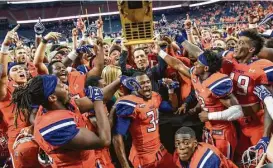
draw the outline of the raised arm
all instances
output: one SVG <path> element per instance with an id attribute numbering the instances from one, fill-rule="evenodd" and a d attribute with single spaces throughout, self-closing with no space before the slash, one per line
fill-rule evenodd
<path id="1" fill-rule="evenodd" d="M 34 25 L 35 39 L 35 47 L 37 48 L 39 45 L 42 39 L 42 35 L 46 29 L 45 28 L 41 21 L 41 20 L 40 16 L 38 22 Z"/>
<path id="2" fill-rule="evenodd" d="M 113 138 L 113 143 L 115 150 L 117 156 L 122 168 L 129 168 L 129 163 L 127 159 L 126 153 L 125 151 L 123 138 L 127 133 L 129 129 L 131 123 L 133 119 L 132 118 L 134 114 L 135 109 L 136 108 L 128 104 L 135 103 L 128 100 L 119 100 L 116 104 L 116 114 L 115 112 L 116 119 L 114 123 L 113 130 L 114 135 Z M 124 103 L 127 102 L 131 102 L 127 104 Z"/>
<path id="3" fill-rule="evenodd" d="M 260 99 L 263 103 L 265 107 L 264 109 L 265 113 L 264 118 L 264 136 L 262 137 L 270 137 L 271 129 L 273 118 L 273 94 L 272 96 L 273 91 L 272 86 L 260 85 L 256 86 L 255 86 L 253 94 L 254 93 L 257 97 L 261 98 Z"/>
<path id="4" fill-rule="evenodd" d="M 184 27 L 188 38 L 188 41 L 193 44 L 196 44 L 195 40 L 193 36 L 193 30 L 192 26 L 193 28 L 192 21 L 191 22 L 190 18 L 189 14 L 186 14 L 186 18 L 187 17 L 184 23 Z"/>
<path id="5" fill-rule="evenodd" d="M 198 58 L 199 55 L 203 53 L 203 50 L 202 50 L 197 46 L 191 43 L 186 40 L 185 41 L 181 43 L 183 47 L 189 54 L 194 56 L 194 57 Z"/>
<path id="6" fill-rule="evenodd" d="M 106 102 L 110 100 L 113 96 L 114 94 L 119 88 L 121 81 L 120 83 L 120 78 L 117 79 L 110 84 L 103 88 L 102 87 L 103 95 L 104 99 L 102 99 Z M 84 113 L 84 112 L 92 110 L 94 107 L 93 103 L 90 101 L 88 97 L 82 97 L 84 98 L 76 99 L 75 101 L 80 110 L 80 111 Z"/>
<path id="7" fill-rule="evenodd" d="M 5 98 L 7 93 L 8 77 L 8 53 L 9 47 L 12 43 L 13 40 L 16 35 L 16 31 L 17 31 L 20 25 L 17 25 L 17 26 L 6 34 L 5 38 L 1 47 L 0 58 L 1 77 L 0 80 L 0 101 L 4 99 Z"/>
<path id="8" fill-rule="evenodd" d="M 4 99 L 5 98 L 7 93 L 8 79 L 8 54 L 7 52 L 3 52 L 2 48 L 0 54 L 1 75 L 0 82 L 0 101 Z M 4 43 L 3 43 L 4 45 L 6 44 Z M 6 38 L 8 35 L 7 33 L 7 35 Z M 3 46 L 2 47 L 3 49 Z"/>
<path id="9" fill-rule="evenodd" d="M 36 51 L 34 58 L 34 64 L 37 69 L 39 74 L 48 74 L 48 70 L 46 66 L 43 61 L 44 61 L 45 54 L 47 42 L 50 40 L 57 40 L 60 36 L 61 38 L 61 34 L 56 32 L 51 32 L 47 34 L 39 45 Z"/>
<path id="10" fill-rule="evenodd" d="M 98 130 L 98 135 L 90 131 L 85 128 L 80 128 L 77 134 L 71 141 L 66 144 L 63 148 L 76 149 L 96 149 L 106 147 L 110 145 L 111 139 L 110 126 L 107 115 L 104 108 L 103 101 L 103 95 L 101 89 L 95 87 L 91 87 L 93 88 L 90 88 L 92 93 L 90 97 L 89 97 L 92 101 L 94 105 L 94 107 L 96 119 Z"/>
<path id="11" fill-rule="evenodd" d="M 37 48 L 39 45 L 42 39 L 42 36 L 40 35 L 35 35 L 35 47 Z"/>
<path id="12" fill-rule="evenodd" d="M 102 18 L 100 15 L 99 18 L 97 21 L 97 37 L 101 38 L 102 40 L 103 38 L 103 23 Z"/>
<path id="13" fill-rule="evenodd" d="M 77 49 L 77 44 L 78 32 L 77 28 L 73 28 L 72 31 L 72 43 L 73 41 L 72 49 L 75 50 Z"/>
<path id="14" fill-rule="evenodd" d="M 242 108 L 239 104 L 237 99 L 232 93 L 224 98 L 220 99 L 221 103 L 227 107 L 227 109 L 220 112 L 215 112 L 211 113 L 210 112 L 208 116 L 209 120 L 222 120 L 233 121 L 239 119 L 239 118 L 244 116 L 242 109 Z"/>
<path id="15" fill-rule="evenodd" d="M 200 120 L 203 122 L 210 120 L 214 120 L 233 121 L 238 119 L 244 116 L 244 114 L 242 108 L 237 99 L 232 93 L 233 87 L 233 83 L 231 79 L 227 78 L 223 78 L 216 80 L 219 82 L 212 87 L 210 89 L 211 92 L 213 97 L 220 100 L 220 101 L 226 108 L 227 109 L 221 111 L 209 112 L 206 108 L 204 104 L 203 106 L 203 111 L 199 115 Z"/>
<path id="16" fill-rule="evenodd" d="M 153 53 L 157 54 L 170 66 L 182 74 L 190 78 L 189 68 L 186 66 L 179 60 L 178 59 L 171 56 L 167 54 L 167 53 L 160 49 L 160 48 L 156 43 L 152 48 Z"/>
<path id="17" fill-rule="evenodd" d="M 94 76 L 101 76 L 102 71 L 104 67 L 104 57 L 103 42 L 101 38 L 98 38 L 97 43 L 96 47 L 95 45 L 94 47 L 96 55 L 94 62 L 94 67 L 87 73 L 87 77 Z"/>

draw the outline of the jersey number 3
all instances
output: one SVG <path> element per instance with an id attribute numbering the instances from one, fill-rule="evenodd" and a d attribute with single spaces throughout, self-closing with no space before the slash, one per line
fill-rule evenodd
<path id="1" fill-rule="evenodd" d="M 237 80 L 237 88 L 238 88 L 236 92 L 236 94 L 241 95 L 247 95 L 248 91 L 248 89 L 250 78 L 248 76 L 240 75 Z M 235 74 L 233 72 L 230 75 L 230 77 L 233 81 Z"/>
<path id="2" fill-rule="evenodd" d="M 148 133 L 153 132 L 155 131 L 158 123 L 158 110 L 156 110 L 156 114 L 154 111 L 150 111 L 146 113 L 148 118 L 151 118 L 150 123 L 152 126 L 148 128 L 147 127 L 147 131 Z"/>

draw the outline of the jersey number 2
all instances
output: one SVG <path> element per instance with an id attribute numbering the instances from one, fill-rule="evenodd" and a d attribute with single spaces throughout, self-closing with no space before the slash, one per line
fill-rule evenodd
<path id="1" fill-rule="evenodd" d="M 148 133 L 153 132 L 156 130 L 156 127 L 158 123 L 158 110 L 156 110 L 156 115 L 154 111 L 150 111 L 146 113 L 147 115 L 147 117 L 151 118 L 150 123 L 151 125 L 152 123 L 152 127 L 147 128 L 147 131 Z"/>
<path id="2" fill-rule="evenodd" d="M 237 80 L 237 86 L 238 90 L 237 90 L 236 94 L 241 95 L 247 95 L 249 83 L 250 80 L 248 76 L 240 75 Z M 235 74 L 233 72 L 230 74 L 230 77 L 233 81 Z"/>
<path id="3" fill-rule="evenodd" d="M 196 92 L 196 97 L 198 101 L 201 106 L 201 107 L 203 110 L 208 112 L 208 108 L 206 108 L 204 98 L 203 98 L 200 96 L 199 95 L 196 91 L 195 94 Z"/>

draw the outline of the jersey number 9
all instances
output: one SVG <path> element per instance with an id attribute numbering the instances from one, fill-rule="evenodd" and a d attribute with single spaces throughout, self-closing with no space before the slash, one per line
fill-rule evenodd
<path id="1" fill-rule="evenodd" d="M 237 83 L 237 87 L 236 85 L 237 89 L 236 94 L 241 95 L 247 95 L 248 91 L 249 82 L 250 80 L 248 76 L 240 75 L 239 77 L 238 75 Z M 233 81 L 235 74 L 233 72 L 230 75 L 230 77 Z"/>

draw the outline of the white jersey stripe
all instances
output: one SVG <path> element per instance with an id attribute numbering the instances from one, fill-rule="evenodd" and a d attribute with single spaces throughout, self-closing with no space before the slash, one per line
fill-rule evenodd
<path id="1" fill-rule="evenodd" d="M 226 81 L 231 80 L 230 78 L 226 78 L 222 80 L 221 80 L 213 85 L 214 86 L 212 86 L 208 89 L 212 90 L 217 86 Z"/>
<path id="2" fill-rule="evenodd" d="M 43 136 L 51 132 L 64 127 L 71 125 L 75 125 L 77 124 L 73 121 L 68 121 L 70 122 L 61 123 L 63 124 L 56 125 L 42 132 L 41 133 L 42 137 Z"/>
<path id="3" fill-rule="evenodd" d="M 210 150 L 206 157 L 204 159 L 201 163 L 200 167 L 198 168 L 203 168 L 203 167 L 207 161 L 213 153 L 213 152 L 214 151 Z"/>

